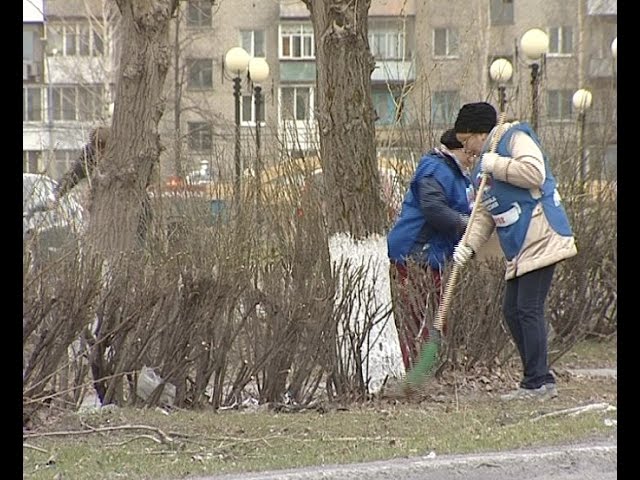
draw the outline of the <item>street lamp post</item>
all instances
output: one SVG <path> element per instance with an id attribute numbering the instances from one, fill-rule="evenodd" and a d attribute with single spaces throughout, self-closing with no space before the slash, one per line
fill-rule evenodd
<path id="1" fill-rule="evenodd" d="M 615 37 L 611 45 L 611 51 L 614 61 L 617 61 L 617 37 Z"/>
<path id="2" fill-rule="evenodd" d="M 256 133 L 256 157 L 255 164 L 256 186 L 256 212 L 258 223 L 260 225 L 261 172 L 262 168 L 261 148 L 260 137 L 261 118 L 262 102 L 262 90 L 261 83 L 267 79 L 269 74 L 269 68 L 268 64 L 264 58 L 252 58 L 249 63 L 249 76 L 254 86 L 255 123 Z"/>
<path id="3" fill-rule="evenodd" d="M 617 69 L 617 37 L 615 37 L 611 44 L 611 52 L 613 59 L 613 64 L 612 62 L 614 77 L 615 77 Z"/>
<path id="4" fill-rule="evenodd" d="M 242 47 L 233 47 L 225 54 L 225 66 L 227 70 L 233 74 L 233 84 L 234 82 L 233 92 L 235 103 L 235 140 L 234 163 L 235 167 L 234 198 L 237 206 L 239 205 L 241 186 L 242 166 L 241 155 L 240 132 L 240 110 L 241 88 L 241 77 L 247 70 L 250 58 L 249 54 Z"/>
<path id="5" fill-rule="evenodd" d="M 498 82 L 499 109 L 501 113 L 505 111 L 506 105 L 506 88 L 505 83 L 511 79 L 513 72 L 512 64 L 506 58 L 498 58 L 492 62 L 489 73 L 493 81 Z"/>
<path id="6" fill-rule="evenodd" d="M 586 89 L 579 89 L 574 94 L 572 98 L 572 103 L 574 107 L 578 112 L 578 118 L 579 130 L 578 143 L 580 159 L 580 173 L 581 189 L 584 190 L 587 171 L 587 165 L 585 152 L 584 139 L 586 116 L 586 111 L 590 108 L 592 101 L 592 95 L 590 91 Z"/>
<path id="7" fill-rule="evenodd" d="M 547 34 L 539 29 L 535 28 L 529 30 L 523 34 L 520 44 L 525 55 L 531 62 L 531 100 L 532 104 L 531 123 L 534 130 L 537 130 L 538 122 L 538 93 L 539 85 L 540 63 L 538 63 L 548 51 L 549 47 L 549 39 Z"/>

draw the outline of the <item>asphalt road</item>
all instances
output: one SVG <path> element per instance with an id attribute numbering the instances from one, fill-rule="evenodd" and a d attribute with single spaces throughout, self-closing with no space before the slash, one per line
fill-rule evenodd
<path id="1" fill-rule="evenodd" d="M 427 479 L 448 480 L 609 480 L 617 479 L 617 442 L 614 437 L 608 440 L 599 440 L 592 443 L 494 453 L 424 457 L 346 465 L 339 465 L 250 474 L 198 477 L 191 480 L 377 480 L 423 480 Z"/>

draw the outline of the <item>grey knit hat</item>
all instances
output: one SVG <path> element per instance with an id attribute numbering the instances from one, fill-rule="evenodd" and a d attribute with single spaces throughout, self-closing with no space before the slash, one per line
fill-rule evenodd
<path id="1" fill-rule="evenodd" d="M 464 148 L 463 144 L 456 139 L 455 130 L 452 128 L 443 133 L 439 141 L 449 149 L 460 149 Z"/>
<path id="2" fill-rule="evenodd" d="M 497 113 L 494 107 L 490 104 L 486 102 L 476 102 L 463 105 L 459 111 L 454 128 L 456 133 L 489 133 L 497 123 Z"/>

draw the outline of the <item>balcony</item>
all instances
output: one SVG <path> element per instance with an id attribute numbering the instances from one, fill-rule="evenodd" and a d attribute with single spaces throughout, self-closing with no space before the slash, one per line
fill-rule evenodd
<path id="1" fill-rule="evenodd" d="M 589 78 L 612 78 L 614 75 L 614 66 L 612 58 L 602 58 L 594 57 L 589 59 L 587 75 L 588 74 Z"/>
<path id="2" fill-rule="evenodd" d="M 70 84 L 85 84 L 102 83 L 109 80 L 113 73 L 109 73 L 110 69 L 109 60 L 105 57 L 96 57 L 50 56 L 45 59 L 49 73 L 49 77 L 48 81 L 51 83 Z"/>
<path id="3" fill-rule="evenodd" d="M 588 0 L 587 5 L 587 14 L 591 16 L 608 15 L 617 15 L 617 0 Z"/>
<path id="4" fill-rule="evenodd" d="M 297 60 L 293 61 L 289 60 L 280 60 L 280 82 L 292 82 L 315 83 L 316 79 L 316 70 L 315 59 L 313 60 Z"/>
<path id="5" fill-rule="evenodd" d="M 376 60 L 376 66 L 371 76 L 371 80 L 375 82 L 394 82 L 415 81 L 415 70 L 413 61 L 391 60 Z"/>
<path id="6" fill-rule="evenodd" d="M 389 16 L 393 17 L 400 16 L 414 16 L 416 13 L 415 0 L 372 0 L 369 12 L 369 17 L 382 16 L 386 17 Z M 309 18 L 310 16 L 308 9 L 301 1 L 295 2 L 288 0 L 280 3 L 280 18 L 286 18 L 290 19 L 297 18 Z"/>
<path id="7" fill-rule="evenodd" d="M 302 1 L 295 2 L 287 1 L 280 3 L 280 18 L 294 19 L 298 18 L 310 18 L 310 12 Z"/>

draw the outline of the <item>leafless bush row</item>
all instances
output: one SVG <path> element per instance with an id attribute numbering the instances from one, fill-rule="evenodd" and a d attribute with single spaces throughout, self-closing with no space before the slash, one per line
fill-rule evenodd
<path id="1" fill-rule="evenodd" d="M 23 385 L 25 421 L 41 408 L 52 404 L 67 408 L 78 408 L 85 389 L 94 388 L 103 403 L 150 405 L 161 403 L 163 384 L 145 401 L 134 394 L 142 366 L 152 367 L 167 383 L 175 386 L 174 406 L 186 408 L 218 408 L 244 402 L 249 395 L 261 402 L 293 401 L 304 405 L 318 399 L 359 400 L 368 398 L 367 367 L 360 357 L 378 312 L 369 312 L 365 326 L 350 324 L 354 309 L 369 305 L 372 293 L 365 281 L 365 272 L 331 265 L 321 189 L 302 189 L 291 180 L 256 204 L 254 198 L 214 219 L 207 200 L 188 195 L 154 199 L 154 213 L 144 249 L 111 259 L 107 264 L 92 257 L 81 242 L 71 243 L 54 257 L 43 262 L 31 262 L 30 248 L 25 248 L 23 287 Z M 553 362 L 586 335 L 608 336 L 616 331 L 616 229 L 615 200 L 581 193 L 579 185 L 566 185 L 563 191 L 581 253 L 558 267 L 547 307 L 556 336 Z M 450 310 L 444 361 L 466 367 L 508 358 L 514 351 L 502 324 L 501 303 L 504 280 L 501 260 L 494 259 L 475 265 L 460 278 Z"/>

